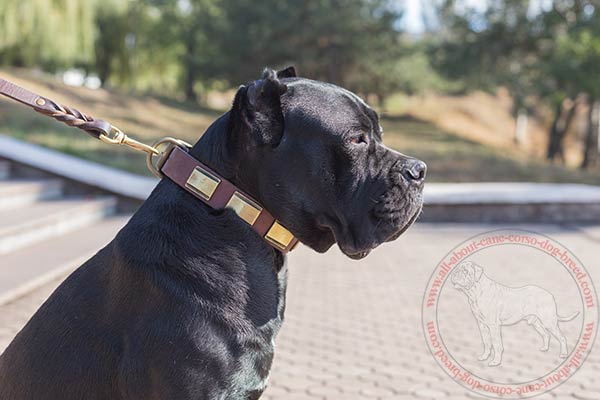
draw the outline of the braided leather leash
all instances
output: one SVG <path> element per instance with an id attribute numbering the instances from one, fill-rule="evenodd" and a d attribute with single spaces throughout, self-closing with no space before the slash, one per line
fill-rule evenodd
<path id="1" fill-rule="evenodd" d="M 76 109 L 60 105 L 50 99 L 31 92 L 15 84 L 4 79 L 0 78 L 0 93 L 29 107 L 40 113 L 55 119 L 70 126 L 83 130 L 91 136 L 104 142 L 111 144 L 125 145 L 152 155 L 157 155 L 160 153 L 155 146 L 150 146 L 130 138 L 119 129 L 105 120 L 94 118 Z M 156 169 L 151 167 L 151 171 L 156 174 Z"/>
<path id="2" fill-rule="evenodd" d="M 100 135 L 110 136 L 113 128 L 111 124 L 103 120 L 94 118 L 75 109 L 63 106 L 47 98 L 40 96 L 10 82 L 0 78 L 0 93 L 34 109 L 35 111 L 51 117 L 70 126 L 82 129 L 96 139 L 100 139 Z"/>

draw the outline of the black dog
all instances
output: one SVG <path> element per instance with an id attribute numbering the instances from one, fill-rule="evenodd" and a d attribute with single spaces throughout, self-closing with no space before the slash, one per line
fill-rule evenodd
<path id="1" fill-rule="evenodd" d="M 130 221 L 107 246 L 65 280 L 16 337 L 0 358 L 0 400 L 158 399 L 258 399 L 264 390 L 273 355 L 273 341 L 283 319 L 286 279 L 285 258 L 229 209 L 213 210 L 169 180 L 164 178 Z M 388 149 L 381 143 L 382 135 L 377 114 L 355 95 L 333 85 L 297 78 L 292 67 L 278 73 L 268 69 L 262 78 L 238 89 L 232 109 L 217 120 L 189 152 L 255 198 L 306 245 L 322 253 L 336 242 L 345 254 L 357 260 L 383 242 L 393 240 L 411 225 L 421 211 L 425 163 Z"/>

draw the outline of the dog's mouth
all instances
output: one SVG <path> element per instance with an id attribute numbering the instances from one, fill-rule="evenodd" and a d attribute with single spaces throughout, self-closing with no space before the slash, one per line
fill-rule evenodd
<path id="1" fill-rule="evenodd" d="M 354 260 L 360 260 L 364 258 L 370 253 L 372 249 L 362 251 L 355 253 L 350 253 L 341 248 L 341 251 L 348 257 Z"/>
<path id="2" fill-rule="evenodd" d="M 409 229 L 419 217 L 422 211 L 422 206 L 421 204 L 408 220 L 407 222 L 401 225 L 399 229 L 394 232 L 382 241 L 377 241 L 367 248 L 362 249 L 358 250 L 354 249 L 350 249 L 338 242 L 338 245 L 343 254 L 350 258 L 354 260 L 360 260 L 364 258 L 369 255 L 371 251 L 377 247 L 382 243 L 394 241 Z"/>
<path id="3" fill-rule="evenodd" d="M 386 242 L 390 242 L 395 240 L 408 230 L 416 221 L 421 214 L 422 212 L 422 208 L 423 204 L 421 203 L 417 208 L 417 209 L 414 213 L 404 225 L 396 232 L 392 234 L 389 238 L 384 241 Z"/>

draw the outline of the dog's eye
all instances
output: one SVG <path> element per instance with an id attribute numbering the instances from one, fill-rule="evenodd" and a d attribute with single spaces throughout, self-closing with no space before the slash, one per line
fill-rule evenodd
<path id="1" fill-rule="evenodd" d="M 356 144 L 367 143 L 366 139 L 364 135 L 359 135 L 361 136 L 356 136 L 349 139 L 349 142 L 353 144 Z"/>

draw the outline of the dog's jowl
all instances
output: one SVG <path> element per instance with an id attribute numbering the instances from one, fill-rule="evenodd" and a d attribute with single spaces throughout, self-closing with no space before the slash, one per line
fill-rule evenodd
<path id="1" fill-rule="evenodd" d="M 165 177 L 114 240 L 67 278 L 15 338 L 0 359 L 0 399 L 72 399 L 258 399 L 265 388 L 273 356 L 273 342 L 283 320 L 286 282 L 286 256 L 249 226 L 231 209 L 213 209 Z M 396 239 L 420 214 L 426 164 L 385 147 L 377 114 L 357 96 L 336 86 L 296 77 L 292 67 L 278 73 L 267 69 L 262 78 L 239 88 L 231 109 L 212 124 L 189 154 L 252 197 L 302 243 L 321 253 L 336 243 L 343 253 L 354 259 L 361 259 L 381 243 Z"/>

